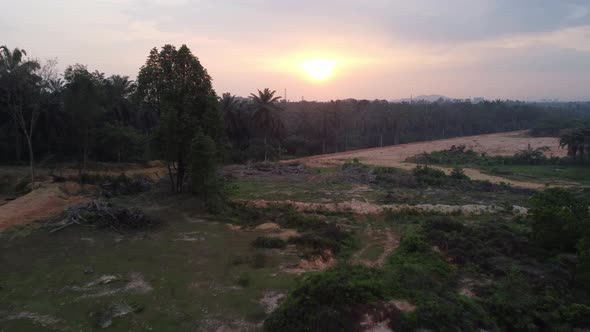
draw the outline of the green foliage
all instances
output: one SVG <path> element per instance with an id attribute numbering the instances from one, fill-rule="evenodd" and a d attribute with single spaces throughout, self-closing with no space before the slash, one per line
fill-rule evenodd
<path id="1" fill-rule="evenodd" d="M 542 329 L 557 330 L 570 330 L 575 327 L 587 326 L 587 321 L 582 313 L 587 311 L 588 295 L 580 290 L 586 288 L 584 270 L 579 259 L 577 266 L 566 258 L 553 258 L 552 253 L 539 248 L 530 239 L 531 235 L 526 225 L 516 225 L 511 222 L 496 220 L 467 224 L 448 218 L 437 218 L 427 219 L 421 229 L 428 240 L 442 250 L 459 269 L 472 273 L 476 272 L 483 281 L 473 290 L 479 299 L 479 304 L 494 322 L 500 330 L 537 331 Z M 552 195 L 543 201 L 565 199 L 559 195 Z M 572 287 L 572 282 L 579 278 L 576 286 Z"/>
<path id="2" fill-rule="evenodd" d="M 504 165 L 529 165 L 552 164 L 563 162 L 557 158 L 548 159 L 544 154 L 548 149 L 547 147 L 533 148 L 530 145 L 525 149 L 518 152 L 513 156 L 489 156 L 484 153 L 480 154 L 471 149 L 467 149 L 465 145 L 453 146 L 450 149 L 425 153 L 408 158 L 408 161 L 417 163 L 441 165 L 453 165 L 476 166 L 486 168 L 496 167 Z"/>
<path id="3" fill-rule="evenodd" d="M 190 157 L 190 166 L 191 188 L 192 193 L 204 200 L 212 211 L 217 211 L 223 206 L 223 197 L 222 184 L 218 178 L 217 169 L 217 155 L 214 141 L 210 137 L 205 135 L 199 131 L 192 141 Z"/>
<path id="4" fill-rule="evenodd" d="M 556 188 L 552 188 L 536 194 L 531 200 L 530 218 L 532 226 L 534 240 L 542 247 L 548 249 L 556 249 L 568 251 L 575 251 L 577 243 L 581 239 L 583 235 L 588 233 L 590 229 L 590 215 L 588 210 L 589 202 L 574 195 L 574 193 L 565 189 Z"/>
<path id="5" fill-rule="evenodd" d="M 178 49 L 171 45 L 166 45 L 158 52 L 157 48 L 152 49 L 145 64 L 141 69 L 138 78 L 138 97 L 144 106 L 158 111 L 160 115 L 160 127 L 158 131 L 158 147 L 163 158 L 170 164 L 176 164 L 176 174 L 169 174 L 173 191 L 182 191 L 191 146 L 191 142 L 200 128 L 215 136 L 221 135 L 218 123 L 219 116 L 214 114 L 217 110 L 217 97 L 211 83 L 211 78 L 199 61 L 184 44 Z M 205 128 L 211 126 L 210 130 Z"/>
<path id="6" fill-rule="evenodd" d="M 446 174 L 441 170 L 430 167 L 426 165 L 419 165 L 414 168 L 413 173 L 419 183 L 431 186 L 441 186 L 446 182 L 447 178 Z"/>
<path id="7" fill-rule="evenodd" d="M 493 320 L 477 301 L 450 293 L 445 296 L 435 296 L 429 297 L 421 301 L 416 310 L 403 316 L 399 322 L 394 322 L 393 325 L 397 330 L 404 331 L 415 331 L 421 329 L 431 329 L 437 331 L 474 331 L 491 329 L 495 327 Z"/>
<path id="8" fill-rule="evenodd" d="M 241 274 L 237 279 L 236 281 L 238 285 L 244 288 L 248 287 L 250 284 L 250 279 L 249 275 L 245 274 Z"/>
<path id="9" fill-rule="evenodd" d="M 568 151 L 568 156 L 571 156 L 574 160 L 578 159 L 583 162 L 587 153 L 590 153 L 590 124 L 586 123 L 584 127 L 574 129 L 567 132 L 560 136 L 560 147 L 566 147 Z"/>
<path id="10" fill-rule="evenodd" d="M 288 242 L 296 245 L 301 252 L 303 257 L 309 258 L 328 255 L 334 255 L 342 257 L 350 255 L 352 251 L 357 245 L 351 232 L 350 231 L 346 231 L 336 225 L 332 224 L 322 223 L 319 227 L 315 227 L 307 232 L 298 236 L 290 238 Z"/>
<path id="11" fill-rule="evenodd" d="M 450 177 L 457 180 L 468 180 L 470 179 L 465 173 L 463 169 L 459 167 L 454 167 L 451 172 Z"/>
<path id="12" fill-rule="evenodd" d="M 288 296 L 278 309 L 273 312 L 265 321 L 263 327 L 263 331 L 354 331 L 358 323 L 358 319 L 353 310 L 355 306 L 381 299 L 385 296 L 381 273 L 378 271 L 360 266 L 352 266 L 343 264 L 325 272 L 305 277 L 299 284 Z"/>
<path id="13" fill-rule="evenodd" d="M 259 236 L 252 242 L 252 246 L 258 248 L 269 248 L 271 249 L 278 248 L 278 249 L 286 247 L 287 243 L 283 240 L 279 238 L 269 237 Z"/>
<path id="14" fill-rule="evenodd" d="M 532 148 L 529 143 L 526 149 L 521 150 L 513 156 L 514 163 L 521 164 L 532 165 L 536 165 L 541 164 L 547 161 L 547 157 L 545 156 L 545 152 L 550 149 L 548 147 Z"/>
<path id="15" fill-rule="evenodd" d="M 96 145 L 95 149 L 97 156 L 100 160 L 123 162 L 135 162 L 143 160 L 146 141 L 144 136 L 134 128 L 110 124 L 106 124 L 105 127 L 98 129 L 96 133 Z"/>
<path id="16" fill-rule="evenodd" d="M 440 254 L 433 252 L 426 240 L 420 233 L 408 233 L 401 240 L 400 247 L 389 258 L 385 270 L 385 283 L 389 291 L 392 296 L 413 300 L 421 300 L 429 297 L 435 294 L 443 294 L 455 285 L 456 273 L 455 269 L 446 262 Z"/>

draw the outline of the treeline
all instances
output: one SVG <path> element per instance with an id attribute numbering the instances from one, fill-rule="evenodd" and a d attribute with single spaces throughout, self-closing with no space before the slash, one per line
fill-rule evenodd
<path id="1" fill-rule="evenodd" d="M 105 74 L 81 65 L 70 66 L 62 73 L 58 73 L 55 61 L 39 62 L 27 56 L 23 50 L 3 47 L 0 52 L 0 162 L 28 162 L 36 159 L 41 162 L 78 161 L 82 169 L 88 160 L 124 162 L 156 159 L 173 160 L 171 172 L 182 178 L 186 172 L 191 141 L 198 131 L 209 137 L 216 143 L 216 155 L 225 162 L 238 162 L 325 153 L 468 135 L 472 135 L 531 128 L 544 119 L 559 118 L 578 118 L 590 115 L 590 103 L 538 105 L 514 101 L 487 101 L 476 104 L 463 100 L 433 102 L 395 103 L 379 100 L 342 100 L 327 102 L 287 102 L 270 90 L 259 91 L 248 98 L 240 98 L 227 93 L 219 97 L 211 86 L 211 78 L 186 46 L 177 50 L 168 44 L 160 50 L 152 50 L 136 81 L 124 76 Z"/>

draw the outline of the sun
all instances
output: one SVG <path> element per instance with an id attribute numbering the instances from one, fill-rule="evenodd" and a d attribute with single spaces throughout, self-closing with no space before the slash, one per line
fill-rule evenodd
<path id="1" fill-rule="evenodd" d="M 336 61 L 332 59 L 314 58 L 302 62 L 301 67 L 307 76 L 311 79 L 315 81 L 324 81 L 331 77 L 336 67 Z"/>

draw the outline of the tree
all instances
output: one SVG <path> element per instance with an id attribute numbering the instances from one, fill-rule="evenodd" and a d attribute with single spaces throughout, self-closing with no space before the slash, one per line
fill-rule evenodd
<path id="1" fill-rule="evenodd" d="M 212 201 L 219 191 L 219 186 L 217 178 L 217 154 L 214 140 L 200 131 L 196 135 L 191 144 L 190 163 L 191 191 L 196 195 L 200 197 L 207 202 Z"/>
<path id="2" fill-rule="evenodd" d="M 266 88 L 262 91 L 258 90 L 258 95 L 252 94 L 250 96 L 255 104 L 256 110 L 254 116 L 254 120 L 259 127 L 263 130 L 264 136 L 264 160 L 268 161 L 268 146 L 267 141 L 269 136 L 275 134 L 277 129 L 281 127 L 280 119 L 277 112 L 281 110 L 278 102 L 281 98 L 280 96 L 274 97 L 276 91 Z"/>
<path id="3" fill-rule="evenodd" d="M 226 133 L 230 139 L 236 146 L 240 144 L 240 141 L 244 139 L 246 130 L 240 113 L 241 111 L 242 103 L 235 96 L 228 93 L 223 93 L 220 99 L 220 109 L 223 116 Z"/>
<path id="4" fill-rule="evenodd" d="M 568 155 L 572 157 L 575 161 L 579 155 L 581 161 L 584 161 L 585 152 L 590 152 L 590 127 L 584 127 L 572 130 L 562 135 L 560 139 L 560 147 L 567 147 L 568 151 Z"/>
<path id="5" fill-rule="evenodd" d="M 86 66 L 77 64 L 66 69 L 64 76 L 67 83 L 64 99 L 64 109 L 69 114 L 72 124 L 71 133 L 73 142 L 77 149 L 78 170 L 79 180 L 82 184 L 83 176 L 86 170 L 92 131 L 95 127 L 98 116 L 102 110 L 101 101 L 103 75 L 97 72 L 90 73 Z"/>
<path id="6" fill-rule="evenodd" d="M 108 111 L 113 113 L 114 118 L 122 125 L 129 125 L 131 121 L 131 110 L 133 106 L 130 100 L 130 96 L 134 93 L 136 86 L 134 82 L 127 76 L 113 75 L 105 81 L 106 98 L 108 105 Z"/>
<path id="7" fill-rule="evenodd" d="M 33 138 L 36 123 L 38 119 L 40 110 L 39 103 L 39 96 L 40 86 L 42 79 L 37 73 L 41 67 L 37 61 L 24 58 L 26 51 L 16 48 L 12 51 L 3 45 L 0 49 L 0 86 L 1 94 L 0 99 L 6 106 L 15 124 L 25 136 L 29 153 L 31 183 L 35 183 L 34 161 Z"/>
<path id="8" fill-rule="evenodd" d="M 211 83 L 211 78 L 199 61 L 191 52 L 187 46 L 183 45 L 178 49 L 171 45 L 164 45 L 159 52 L 156 48 L 151 50 L 145 65 L 141 68 L 138 77 L 138 87 L 137 96 L 143 107 L 154 110 L 160 117 L 160 126 L 158 130 L 158 145 L 161 155 L 166 160 L 172 191 L 181 192 L 187 170 L 187 164 L 192 140 L 200 127 L 205 129 L 206 122 L 210 122 L 216 117 L 211 114 L 217 111 L 217 97 Z"/>

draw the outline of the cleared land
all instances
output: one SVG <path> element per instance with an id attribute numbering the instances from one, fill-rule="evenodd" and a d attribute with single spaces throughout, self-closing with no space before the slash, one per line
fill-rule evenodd
<path id="1" fill-rule="evenodd" d="M 370 165 L 411 169 L 416 165 L 405 161 L 408 158 L 419 154 L 448 149 L 452 146 L 464 145 L 469 149 L 490 155 L 497 155 L 510 156 L 521 150 L 526 149 L 529 145 L 533 148 L 548 147 L 547 156 L 564 157 L 568 152 L 559 147 L 559 139 L 550 137 L 528 137 L 524 131 L 501 133 L 463 137 L 432 141 L 403 144 L 389 147 L 358 150 L 325 155 L 313 156 L 290 161 L 293 162 L 301 162 L 312 167 L 332 167 L 357 158 L 362 163 Z M 487 180 L 493 183 L 498 183 L 502 182 L 521 187 L 533 189 L 539 189 L 544 187 L 545 183 L 530 181 L 520 181 L 487 174 L 475 169 L 465 169 L 465 173 L 470 177 L 477 180 Z M 436 167 L 449 172 L 450 168 Z"/>

